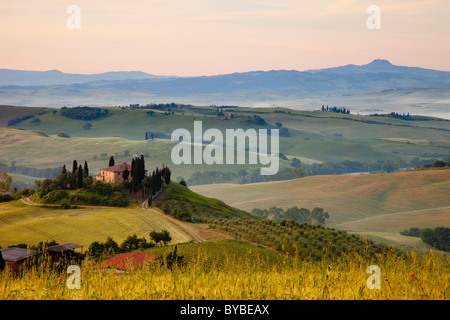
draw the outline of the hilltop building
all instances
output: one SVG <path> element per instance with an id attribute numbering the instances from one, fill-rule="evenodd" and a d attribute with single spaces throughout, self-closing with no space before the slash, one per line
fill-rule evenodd
<path id="1" fill-rule="evenodd" d="M 99 174 L 96 175 L 96 180 L 109 183 L 121 183 L 125 182 L 123 178 L 123 173 L 126 169 L 129 173 L 129 175 L 127 181 L 131 181 L 131 165 L 130 165 L 125 162 L 121 163 L 123 164 L 120 164 L 105 168 L 101 169 Z"/>

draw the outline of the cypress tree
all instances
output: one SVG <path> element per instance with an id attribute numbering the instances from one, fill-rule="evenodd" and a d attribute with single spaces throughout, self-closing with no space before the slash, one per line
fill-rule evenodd
<path id="1" fill-rule="evenodd" d="M 109 160 L 109 167 L 114 166 L 115 165 L 115 161 L 113 156 L 111 156 Z"/>
<path id="2" fill-rule="evenodd" d="M 64 175 L 67 171 L 65 165 L 63 165 L 62 170 L 61 174 L 62 172 Z"/>
<path id="3" fill-rule="evenodd" d="M 132 168 L 131 172 L 132 180 L 131 186 L 132 184 L 132 190 L 133 192 L 137 192 L 139 189 L 139 169 L 137 161 L 137 159 L 133 158 L 132 161 Z"/>
<path id="4" fill-rule="evenodd" d="M 87 178 L 89 175 L 89 171 L 87 161 L 84 162 L 83 173 L 83 178 Z"/>
<path id="5" fill-rule="evenodd" d="M 127 182 L 130 172 L 129 173 L 128 169 L 125 168 L 125 169 L 122 174 L 122 179 L 123 177 L 124 182 Z"/>
<path id="6" fill-rule="evenodd" d="M 76 160 L 74 160 L 73 163 L 72 173 L 75 174 L 77 169 L 78 169 L 78 165 Z"/>
<path id="7" fill-rule="evenodd" d="M 77 188 L 83 188 L 83 170 L 81 165 L 79 165 L 77 172 Z"/>

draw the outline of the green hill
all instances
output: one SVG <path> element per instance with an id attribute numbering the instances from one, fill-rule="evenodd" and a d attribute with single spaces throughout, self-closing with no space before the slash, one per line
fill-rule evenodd
<path id="1" fill-rule="evenodd" d="M 165 213 L 170 214 L 176 207 L 187 213 L 189 213 L 195 222 L 202 222 L 206 219 L 260 219 L 259 217 L 239 209 L 234 208 L 217 199 L 206 197 L 190 190 L 189 188 L 177 183 L 171 182 L 163 192 L 159 194 L 153 202 L 153 205 L 162 209 Z"/>
<path id="2" fill-rule="evenodd" d="M 190 237 L 166 219 L 153 212 L 139 208 L 82 208 L 66 210 L 58 208 L 47 208 L 22 204 L 21 202 L 14 201 L 7 203 L 0 203 L 0 246 L 4 248 L 10 245 L 21 243 L 35 245 L 42 241 L 54 240 L 60 243 L 76 243 L 82 245 L 86 248 L 94 241 L 106 241 L 107 237 L 111 237 L 120 243 L 135 232 L 139 237 L 145 237 L 149 240 L 149 233 L 154 230 L 159 231 L 167 229 L 173 237 L 173 243 L 186 242 L 191 241 Z"/>
<path id="3" fill-rule="evenodd" d="M 165 163 L 172 168 L 174 178 L 181 177 L 187 180 L 195 173 L 208 171 L 228 173 L 239 173 L 243 170 L 249 174 L 257 170 L 262 166 L 245 164 L 232 166 L 216 165 L 185 165 L 171 166 L 171 151 L 175 143 L 167 139 L 157 139 L 150 141 L 144 141 L 147 132 L 168 138 L 175 129 L 184 128 L 193 133 L 193 121 L 202 121 L 204 131 L 211 128 L 217 128 L 223 132 L 227 129 L 272 129 L 280 126 L 283 133 L 280 138 L 280 171 L 291 167 L 293 158 L 300 159 L 303 164 L 351 161 L 366 163 L 393 161 L 399 167 L 415 166 L 412 161 L 418 162 L 448 157 L 450 153 L 450 121 L 436 118 L 418 117 L 408 120 L 386 117 L 376 117 L 318 111 L 300 111 L 282 108 L 258 108 L 228 107 L 224 108 L 224 115 L 234 115 L 225 119 L 216 117 L 216 108 L 197 106 L 187 106 L 161 110 L 132 108 L 105 108 L 108 112 L 89 120 L 79 120 L 66 117 L 61 109 L 10 107 L 0 107 L 0 115 L 4 115 L 6 119 L 15 119 L 25 111 L 32 117 L 11 124 L 8 128 L 1 128 L 0 139 L 0 163 L 37 168 L 54 168 L 69 164 L 75 159 L 82 161 L 87 160 L 93 173 L 106 166 L 109 156 L 113 155 L 117 162 L 130 161 L 130 155 L 137 153 L 146 155 L 150 167 L 154 168 Z M 61 132 L 71 137 L 63 138 L 57 135 Z M 258 115 L 264 122 L 254 121 Z M 209 179 L 210 183 L 221 182 Z"/>
<path id="4" fill-rule="evenodd" d="M 259 183 L 243 185 L 219 184 L 215 185 L 193 186 L 192 190 L 206 196 L 218 198 L 231 205 L 241 209 L 250 211 L 254 208 L 268 208 L 275 206 L 285 209 L 295 206 L 311 209 L 317 206 L 322 208 L 328 212 L 330 217 L 326 225 L 342 230 L 371 235 L 378 240 L 383 239 L 387 243 L 399 245 L 414 246 L 418 243 L 398 233 L 411 227 L 431 227 L 444 226 L 449 227 L 450 201 L 448 194 L 450 190 L 450 169 L 432 169 L 430 170 L 417 170 L 387 174 L 324 176 L 315 176 L 286 181 Z"/>

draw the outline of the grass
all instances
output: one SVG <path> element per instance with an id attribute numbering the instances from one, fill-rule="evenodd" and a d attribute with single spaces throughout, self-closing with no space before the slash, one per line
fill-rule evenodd
<path id="1" fill-rule="evenodd" d="M 281 152 L 288 155 L 310 158 L 314 161 L 339 161 L 348 160 L 371 161 L 398 157 L 408 161 L 414 156 L 422 157 L 425 153 L 448 155 L 450 136 L 450 122 L 431 118 L 425 121 L 408 121 L 397 119 L 378 117 L 365 117 L 357 115 L 343 115 L 330 112 L 285 110 L 285 113 L 274 113 L 277 109 L 238 108 L 225 111 L 251 116 L 256 114 L 262 116 L 268 124 L 265 128 L 274 128 L 275 123 L 280 122 L 291 131 L 291 137 L 281 139 Z M 113 137 L 118 136 L 132 140 L 143 140 L 147 131 L 156 131 L 170 135 L 174 129 L 185 128 L 192 131 L 194 121 L 201 120 L 205 129 L 216 128 L 223 131 L 228 128 L 241 128 L 245 130 L 254 127 L 247 123 L 247 119 L 241 118 L 226 121 L 216 120 L 211 107 L 194 107 L 190 109 L 184 109 L 168 116 L 156 113 L 152 117 L 146 114 L 147 110 L 138 110 L 109 108 L 109 116 L 89 121 L 74 120 L 62 117 L 57 109 L 47 109 L 46 113 L 39 116 L 41 124 L 33 124 L 30 119 L 22 121 L 14 126 L 29 130 L 40 130 L 52 136 L 62 131 L 73 137 Z M 94 126 L 89 130 L 83 129 L 83 125 L 89 122 Z M 429 144 L 406 143 L 406 142 L 426 140 Z M 406 141 L 399 144 L 398 139 L 402 139 Z"/>
<path id="2" fill-rule="evenodd" d="M 88 162 L 91 175 L 99 174 L 99 170 L 108 166 L 110 156 L 114 156 L 115 164 L 124 162 L 131 163 L 132 154 L 145 154 L 146 170 L 154 170 L 157 166 L 161 168 L 164 163 L 171 168 L 173 178 L 181 176 L 187 179 L 195 172 L 209 170 L 232 172 L 238 170 L 253 170 L 261 166 L 248 164 L 238 165 L 173 165 L 171 158 L 171 152 L 176 143 L 168 140 L 139 141 L 118 137 L 105 137 L 85 138 L 81 137 L 63 138 L 55 136 L 44 137 L 25 131 L 14 129 L 0 129 L 15 137 L 17 142 L 2 146 L 0 141 L 0 163 L 9 164 L 14 160 L 17 166 L 21 165 L 38 169 L 62 167 L 65 163 L 67 168 L 71 168 L 74 159 L 81 163 Z M 281 160 L 280 167 L 288 166 L 289 161 Z M 32 140 L 27 137 L 33 136 Z"/>
<path id="3" fill-rule="evenodd" d="M 193 186 L 192 190 L 206 196 L 220 199 L 232 206 L 249 211 L 254 208 L 268 208 L 274 206 L 281 207 L 285 209 L 294 206 L 309 208 L 318 207 L 324 208 L 330 215 L 327 226 L 358 232 L 381 232 L 396 233 L 413 226 L 431 227 L 442 226 L 449 226 L 450 199 L 447 195 L 450 189 L 450 169 L 441 169 L 439 170 L 420 170 L 386 174 L 357 175 L 347 176 L 313 176 L 287 181 L 261 183 L 242 185 L 219 184 L 215 185 Z"/>
<path id="4" fill-rule="evenodd" d="M 153 205 L 163 209 L 167 206 L 170 214 L 174 208 L 177 207 L 190 214 L 195 221 L 201 221 L 207 218 L 214 219 L 224 218 L 227 219 L 258 219 L 260 218 L 249 213 L 232 207 L 219 200 L 201 195 L 192 191 L 188 188 L 178 183 L 170 183 L 167 187 L 153 202 Z"/>
<path id="5" fill-rule="evenodd" d="M 380 243 L 385 244 L 389 246 L 394 246 L 402 250 L 406 250 L 410 251 L 414 250 L 419 252 L 428 250 L 433 249 L 431 246 L 423 242 L 420 237 L 416 237 L 404 236 L 397 233 L 381 232 L 370 232 L 364 233 L 359 232 L 358 234 L 362 237 L 377 242 L 375 243 Z"/>
<path id="6" fill-rule="evenodd" d="M 186 265 L 180 268 L 176 267 L 171 271 L 164 266 L 155 265 L 132 270 L 128 273 L 120 274 L 109 272 L 93 272 L 92 263 L 88 260 L 81 265 L 81 289 L 68 290 L 66 286 L 67 274 L 54 271 L 44 267 L 36 267 L 13 279 L 7 272 L 0 273 L 0 299 L 22 300 L 26 299 L 103 300 L 145 299 L 160 300 L 248 300 L 373 300 L 444 300 L 448 298 L 450 288 L 448 279 L 449 269 L 448 259 L 433 252 L 419 257 L 415 252 L 405 257 L 390 255 L 381 260 L 376 256 L 365 258 L 356 253 L 349 253 L 343 258 L 311 262 L 281 257 L 258 247 L 233 241 L 224 241 L 211 244 L 192 244 L 179 246 L 179 254 L 186 254 Z M 369 290 L 366 284 L 369 276 L 365 271 L 369 265 L 377 265 L 380 269 L 381 290 Z M 151 252 L 161 252 L 156 248 Z"/>
<path id="7" fill-rule="evenodd" d="M 47 110 L 46 108 L 38 107 L 22 107 L 7 105 L 0 105 L 0 127 L 3 127 L 7 125 L 10 120 L 12 120 L 23 117 L 28 116 L 38 115 L 38 114 Z"/>
<path id="8" fill-rule="evenodd" d="M 135 233 L 140 237 L 145 237 L 149 240 L 149 233 L 154 230 L 159 231 L 167 229 L 173 237 L 172 243 L 177 243 L 191 241 L 190 237 L 176 227 L 166 219 L 150 211 L 139 208 L 119 208 L 103 209 L 99 208 L 91 209 L 84 208 L 63 210 L 58 208 L 48 208 L 29 206 L 24 205 L 18 201 L 7 203 L 0 203 L 0 246 L 5 247 L 23 242 L 33 246 L 41 241 L 55 240 L 59 243 L 76 243 L 88 247 L 92 242 L 97 241 L 104 242 L 109 236 L 119 243 Z"/>

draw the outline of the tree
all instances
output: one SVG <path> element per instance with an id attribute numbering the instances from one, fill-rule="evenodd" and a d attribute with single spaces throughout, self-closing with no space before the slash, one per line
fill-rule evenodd
<path id="1" fill-rule="evenodd" d="M 128 169 L 126 167 L 122 174 L 122 177 L 125 183 L 126 181 L 127 183 L 128 179 L 130 173 Z"/>
<path id="2" fill-rule="evenodd" d="M 77 188 L 79 189 L 83 188 L 83 170 L 81 165 L 79 165 L 77 172 Z"/>
<path id="3" fill-rule="evenodd" d="M 182 261 L 184 257 L 185 256 L 179 256 L 177 253 L 177 244 L 174 249 L 174 251 L 172 251 L 167 255 L 165 260 L 166 262 L 167 267 L 171 270 L 172 270 L 174 264 L 175 265 L 182 266 Z"/>
<path id="4" fill-rule="evenodd" d="M 282 123 L 278 122 L 274 124 L 276 125 L 275 126 L 279 129 L 283 126 Z"/>
<path id="5" fill-rule="evenodd" d="M 65 165 L 63 165 L 62 170 L 61 174 L 62 172 L 64 175 L 67 171 Z"/>
<path id="6" fill-rule="evenodd" d="M 109 160 L 109 165 L 108 166 L 110 167 L 115 165 L 115 161 L 113 156 L 111 156 Z"/>
<path id="7" fill-rule="evenodd" d="M 293 158 L 291 164 L 292 167 L 296 168 L 300 168 L 301 166 L 301 161 L 299 159 L 295 158 Z"/>
<path id="8" fill-rule="evenodd" d="M 41 122 L 41 120 L 39 118 L 35 117 L 33 117 L 33 119 L 31 121 L 32 124 L 40 124 Z"/>
<path id="9" fill-rule="evenodd" d="M 0 191 L 7 191 L 10 189 L 12 182 L 12 178 L 4 172 L 0 172 Z"/>
<path id="10" fill-rule="evenodd" d="M 103 245 L 104 249 L 103 250 L 107 252 L 109 254 L 113 254 L 118 252 L 119 251 L 119 247 L 117 243 L 110 237 L 108 237 L 106 241 Z"/>
<path id="11" fill-rule="evenodd" d="M 72 172 L 74 175 L 77 169 L 78 169 L 78 165 L 76 160 L 73 160 L 73 165 Z"/>
<path id="12" fill-rule="evenodd" d="M 88 124 L 83 125 L 83 128 L 86 130 L 91 130 L 89 129 L 93 126 L 92 125 L 91 123 L 86 123 Z"/>
<path id="13" fill-rule="evenodd" d="M 169 168 L 165 166 L 164 165 L 161 171 L 162 175 L 162 176 L 166 184 L 166 185 L 170 184 L 171 178 L 171 172 Z"/>
<path id="14" fill-rule="evenodd" d="M 321 208 L 315 207 L 311 212 L 312 219 L 316 220 L 318 224 L 325 224 L 325 219 L 328 219 L 330 215 Z"/>
<path id="15" fill-rule="evenodd" d="M 383 164 L 382 168 L 380 169 L 384 172 L 388 172 L 387 173 L 393 172 L 398 170 L 398 168 L 393 161 L 389 160 L 386 160 Z"/>
<path id="16" fill-rule="evenodd" d="M 172 240 L 172 238 L 167 230 L 162 230 L 161 232 L 153 231 L 149 234 L 152 240 L 157 244 L 161 242 L 165 245 Z"/>
<path id="17" fill-rule="evenodd" d="M 151 208 L 152 204 L 152 197 L 151 192 L 148 197 L 148 206 L 150 206 Z"/>
<path id="18" fill-rule="evenodd" d="M 87 178 L 89 175 L 89 171 L 87 161 L 84 162 L 83 173 L 83 178 Z"/>

